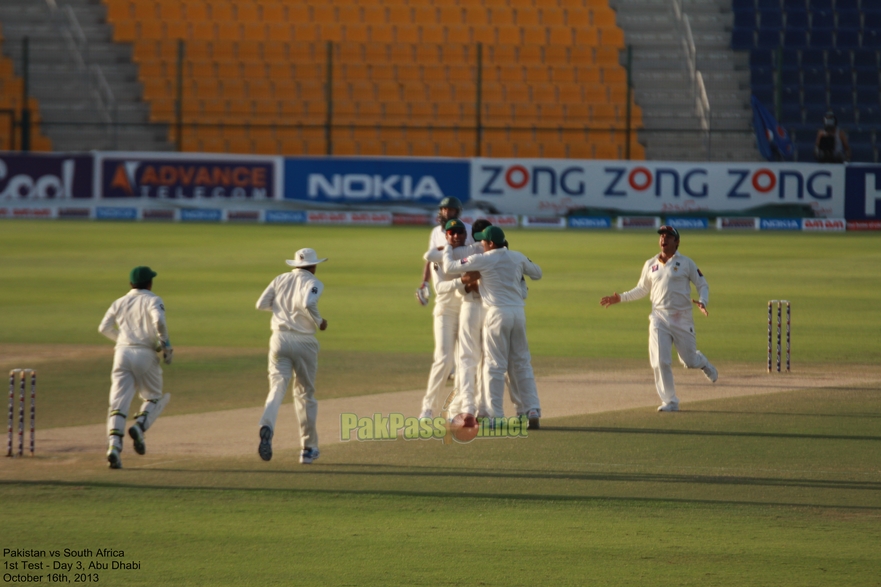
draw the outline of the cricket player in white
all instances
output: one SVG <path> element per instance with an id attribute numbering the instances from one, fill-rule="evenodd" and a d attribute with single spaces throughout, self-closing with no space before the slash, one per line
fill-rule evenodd
<path id="1" fill-rule="evenodd" d="M 301 446 L 300 463 L 310 464 L 319 457 L 317 427 L 317 401 L 314 396 L 318 361 L 319 344 L 315 336 L 316 329 L 323 331 L 327 328 L 327 320 L 322 318 L 318 309 L 318 302 L 323 290 L 323 284 L 315 276 L 316 266 L 328 259 L 318 259 L 315 251 L 309 247 L 296 251 L 294 259 L 285 261 L 293 270 L 275 278 L 264 291 L 256 303 L 256 309 L 272 312 L 271 327 L 272 331 L 268 360 L 269 392 L 260 424 L 258 455 L 267 462 L 272 458 L 271 440 L 273 436 L 278 413 L 290 381 L 294 379 L 293 390 L 295 406 L 300 427 Z"/>
<path id="2" fill-rule="evenodd" d="M 450 416 L 461 413 L 476 413 L 481 395 L 479 384 L 478 367 L 482 354 L 480 331 L 483 323 L 483 307 L 476 283 L 465 283 L 466 276 L 451 279 L 447 276 L 449 280 L 438 286 L 447 289 L 452 288 L 459 301 L 458 325 L 456 333 L 455 368 L 456 377 L 455 384 L 456 395 L 450 406 Z M 460 219 L 452 219 L 445 224 L 445 231 L 457 239 L 450 243 L 453 248 L 455 259 L 459 259 L 473 248 L 463 246 L 467 232 L 466 226 Z M 423 256 L 426 260 L 439 267 L 442 262 L 442 251 L 433 247 Z"/>
<path id="3" fill-rule="evenodd" d="M 462 203 L 457 197 L 445 197 L 439 202 L 437 220 L 438 224 L 433 228 L 430 234 L 428 250 L 443 248 L 447 243 L 445 226 L 451 219 L 458 219 L 462 211 Z M 428 304 L 430 295 L 429 280 L 434 274 L 432 270 L 433 263 L 427 261 L 424 267 L 421 286 L 416 291 L 416 298 L 419 303 L 424 306 Z M 474 242 L 470 235 L 468 235 L 465 244 L 470 244 Z"/>
<path id="4" fill-rule="evenodd" d="M 131 289 L 126 295 L 114 301 L 104 316 L 98 328 L 99 332 L 116 343 L 115 347 L 107 426 L 109 441 L 107 457 L 110 468 L 117 469 L 123 468 L 120 455 L 127 416 L 134 395 L 137 390 L 143 400 L 140 412 L 135 415 L 135 423 L 129 430 L 136 452 L 142 456 L 146 451 L 144 435 L 170 399 L 170 394 L 162 394 L 162 373 L 157 352 L 162 351 L 165 364 L 172 364 L 173 352 L 166 325 L 164 304 L 161 298 L 151 292 L 152 280 L 157 274 L 148 267 L 140 266 L 131 270 L 129 278 Z"/>
<path id="5" fill-rule="evenodd" d="M 460 280 L 445 273 L 439 262 L 431 263 L 436 296 L 433 317 L 433 328 L 435 343 L 434 357 L 419 418 L 432 418 L 446 398 L 441 398 L 445 383 L 453 370 L 456 360 L 456 347 L 460 316 L 463 299 L 464 286 Z M 458 248 L 464 245 L 466 238 L 465 226 L 459 219 L 450 219 L 445 226 L 445 244 Z M 432 250 L 424 255 L 427 260 Z"/>
<path id="6" fill-rule="evenodd" d="M 488 386 L 491 404 L 490 410 L 493 417 L 504 417 L 503 400 L 506 371 L 510 370 L 511 378 L 517 380 L 521 400 L 528 414 L 531 428 L 537 428 L 540 415 L 540 408 L 526 335 L 525 304 L 521 286 L 524 274 L 535 280 L 541 279 L 542 273 L 540 268 L 520 253 L 504 248 L 505 236 L 502 228 L 490 226 L 481 232 L 474 235 L 474 239 L 482 242 L 485 252 L 466 257 L 456 261 L 453 257 L 453 250 L 448 245 L 443 252 L 443 270 L 449 274 L 460 274 L 475 271 L 480 272 L 481 298 L 486 311 L 483 332 L 484 356 L 484 378 Z"/>
<path id="7" fill-rule="evenodd" d="M 672 348 L 674 344 L 680 360 L 686 368 L 700 368 L 711 382 L 716 382 L 718 375 L 717 370 L 697 348 L 692 311 L 692 303 L 696 305 L 704 315 L 708 316 L 707 310 L 709 287 L 702 273 L 691 259 L 678 253 L 680 238 L 678 230 L 670 226 L 662 226 L 658 231 L 661 252 L 645 263 L 637 286 L 629 291 L 602 298 L 600 304 L 605 307 L 622 302 L 629 302 L 651 295 L 652 311 L 649 317 L 649 353 L 657 391 L 662 403 L 658 410 L 664 412 L 679 411 L 679 401 L 676 395 L 672 369 Z M 691 299 L 691 286 L 693 282 L 698 292 L 698 300 Z"/>

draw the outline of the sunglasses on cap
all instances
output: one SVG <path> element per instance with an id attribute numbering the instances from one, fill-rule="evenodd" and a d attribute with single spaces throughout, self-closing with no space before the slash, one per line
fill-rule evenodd
<path id="1" fill-rule="evenodd" d="M 679 233 L 677 229 L 673 227 L 668 225 L 664 225 L 659 228 L 657 232 L 659 234 L 667 234 L 679 239 L 680 237 Z"/>

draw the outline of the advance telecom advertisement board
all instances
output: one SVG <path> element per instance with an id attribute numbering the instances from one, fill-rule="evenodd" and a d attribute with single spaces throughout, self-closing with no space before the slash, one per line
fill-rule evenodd
<path id="1" fill-rule="evenodd" d="M 325 204 L 410 204 L 435 207 L 444 197 L 453 196 L 467 204 L 470 187 L 470 161 L 465 159 L 371 158 L 315 158 L 285 159 L 285 199 Z"/>
<path id="2" fill-rule="evenodd" d="M 206 199 L 231 200 L 275 200 L 281 192 L 281 158 L 239 155 L 158 153 L 104 153 L 96 154 L 100 177 L 96 184 L 98 198 L 111 199 L 199 200 Z"/>
<path id="3" fill-rule="evenodd" d="M 471 204 L 486 203 L 505 213 L 529 215 L 562 215 L 573 209 L 598 208 L 638 213 L 665 214 L 704 212 L 710 214 L 740 211 L 770 204 L 809 204 L 819 217 L 844 217 L 845 169 L 839 165 L 735 163 L 692 163 L 556 160 L 540 159 L 498 159 L 476 158 L 472 160 L 471 187 Z"/>

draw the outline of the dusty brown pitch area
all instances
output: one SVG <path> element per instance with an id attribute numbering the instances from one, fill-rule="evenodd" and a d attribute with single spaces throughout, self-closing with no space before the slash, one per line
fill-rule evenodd
<path id="1" fill-rule="evenodd" d="M 881 384 L 881 368 L 873 366 L 851 366 L 835 372 L 823 367 L 803 369 L 791 374 L 765 374 L 763 365 L 721 364 L 719 381 L 712 385 L 700 371 L 676 370 L 677 391 L 683 412 L 695 401 L 774 393 L 801 389 L 830 388 Z M 537 380 L 544 418 L 550 418 L 636 408 L 653 409 L 659 404 L 648 363 L 641 368 L 602 370 L 544 377 Z M 155 457 L 256 455 L 258 422 L 263 408 L 256 407 L 186 415 L 163 415 L 147 435 L 148 455 Z M 418 415 L 422 394 L 419 390 L 320 400 L 319 406 L 319 432 L 321 445 L 340 442 L 340 413 L 355 413 L 360 417 L 397 412 L 409 417 Z M 104 452 L 106 445 L 106 432 L 103 424 L 44 430 L 38 431 L 38 452 L 47 456 L 57 456 Z M 276 451 L 297 449 L 297 426 L 290 395 L 280 414 L 273 446 Z M 127 466 L 137 466 L 130 442 L 126 437 Z M 658 414 L 659 418 L 676 418 L 677 414 Z M 512 406 L 506 405 L 506 413 L 513 414 Z"/>

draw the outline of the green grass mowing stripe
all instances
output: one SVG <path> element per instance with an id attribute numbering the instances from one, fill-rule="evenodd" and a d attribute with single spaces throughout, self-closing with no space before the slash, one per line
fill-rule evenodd
<path id="1" fill-rule="evenodd" d="M 95 327 L 112 300 L 126 292 L 126 277 L 131 266 L 147 263 L 157 269 L 156 291 L 166 300 L 171 331 L 176 345 L 263 347 L 268 337 L 268 315 L 252 309 L 258 295 L 275 275 L 287 269 L 283 261 L 302 245 L 312 246 L 332 260 L 319 269 L 327 288 L 321 304 L 331 326 L 321 337 L 323 348 L 347 351 L 432 352 L 430 309 L 418 307 L 412 296 L 421 274 L 421 254 L 428 243 L 426 228 L 356 228 L 3 221 L 0 242 L 5 252 L 0 264 L 4 280 L 0 296 L 5 311 L 0 318 L 0 341 L 101 343 Z M 710 318 L 696 317 L 699 347 L 711 358 L 762 362 L 764 353 L 767 299 L 793 299 L 793 362 L 871 363 L 881 350 L 875 326 L 881 319 L 877 296 L 881 280 L 872 270 L 881 256 L 878 234 L 727 234 L 694 232 L 683 235 L 682 251 L 696 260 L 708 278 L 711 288 Z M 597 303 L 602 295 L 631 288 L 636 283 L 642 263 L 657 251 L 656 236 L 648 232 L 557 232 L 513 230 L 510 235 L 513 248 L 524 251 L 544 268 L 545 279 L 531 284 L 527 310 L 531 350 L 535 356 L 645 357 L 647 300 L 603 310 Z"/>

